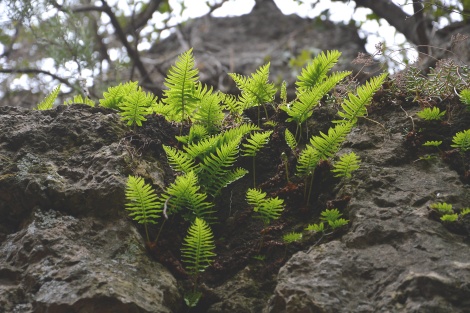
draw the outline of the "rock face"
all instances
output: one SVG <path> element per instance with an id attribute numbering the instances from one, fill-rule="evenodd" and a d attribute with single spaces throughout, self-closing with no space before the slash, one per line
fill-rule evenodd
<path id="1" fill-rule="evenodd" d="M 123 214 L 124 189 L 127 175 L 135 171 L 153 180 L 156 185 L 163 185 L 164 170 L 160 168 L 159 153 L 154 153 L 139 164 L 132 162 L 138 148 L 126 138 L 126 128 L 117 115 L 110 111 L 82 106 L 61 107 L 47 111 L 30 111 L 9 107 L 1 107 L 0 112 L 0 257 L 0 312 L 38 312 L 176 312 L 183 303 L 175 280 L 168 270 L 151 259 L 146 252 L 141 236 Z"/>
<path id="2" fill-rule="evenodd" d="M 363 163 L 361 170 L 351 181 L 339 189 L 339 195 L 348 194 L 352 196 L 349 207 L 350 229 L 341 239 L 320 245 L 294 255 L 279 272 L 277 285 L 266 312 L 278 313 L 327 312 L 470 312 L 470 259 L 469 238 L 453 234 L 439 222 L 429 219 L 427 205 L 433 202 L 447 202 L 462 208 L 470 206 L 470 186 L 462 184 L 456 173 L 438 159 L 433 162 L 419 161 L 404 149 L 405 138 L 402 131 L 410 126 L 410 120 L 397 108 L 393 111 L 383 111 L 370 117 L 383 124 L 364 123 L 348 137 L 349 148 L 359 152 Z"/>

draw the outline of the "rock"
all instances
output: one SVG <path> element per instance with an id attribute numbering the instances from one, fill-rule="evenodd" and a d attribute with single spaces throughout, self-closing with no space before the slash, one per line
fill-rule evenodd
<path id="1" fill-rule="evenodd" d="M 468 237 L 456 235 L 450 232 L 440 222 L 429 219 L 427 205 L 433 202 L 447 202 L 459 207 L 466 207 L 470 202 L 470 186 L 462 184 L 457 173 L 439 160 L 427 165 L 424 161 L 418 161 L 404 149 L 404 137 L 401 132 L 407 125 L 406 117 L 395 112 L 386 111 L 369 117 L 383 124 L 364 123 L 348 137 L 350 147 L 354 147 L 357 142 L 361 148 L 359 153 L 363 161 L 360 172 L 348 183 L 339 188 L 339 195 L 348 194 L 352 196 L 348 211 L 351 224 L 349 231 L 339 240 L 335 240 L 296 254 L 280 269 L 274 295 L 264 311 L 273 313 L 330 312 L 470 312 L 470 254 Z M 390 134 L 384 133 L 383 128 L 392 130 Z"/>
<path id="2" fill-rule="evenodd" d="M 37 208 L 21 230 L 8 236 L 0 245 L 0 306 L 4 312 L 15 312 L 20 313 L 33 312 L 37 313 L 48 312 L 64 313 L 77 312 L 176 312 L 182 301 L 176 286 L 176 280 L 164 267 L 150 259 L 146 253 L 141 236 L 126 219 L 110 220 L 91 218 L 78 218 L 68 215 L 62 215 L 55 211 L 45 211 Z"/>
<path id="3" fill-rule="evenodd" d="M 34 313 L 49 312 L 177 312 L 183 303 L 174 278 L 167 269 L 148 256 L 141 236 L 124 212 L 124 192 L 127 176 L 131 174 L 143 176 L 157 188 L 164 188 L 165 169 L 161 162 L 164 155 L 160 142 L 166 135 L 161 119 L 151 118 L 138 134 L 131 132 L 114 111 L 101 108 L 92 108 L 82 105 L 71 105 L 44 111 L 33 111 L 10 107 L 0 107 L 0 259 L 0 312 Z"/>

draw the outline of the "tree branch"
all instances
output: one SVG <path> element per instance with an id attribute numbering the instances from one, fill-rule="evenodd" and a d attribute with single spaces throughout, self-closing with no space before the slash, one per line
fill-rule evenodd
<path id="1" fill-rule="evenodd" d="M 422 36 L 422 32 L 426 33 L 425 25 L 423 16 L 421 17 L 411 16 L 407 14 L 398 6 L 389 0 L 355 0 L 357 6 L 365 7 L 371 9 L 376 14 L 387 21 L 390 25 L 394 27 L 405 36 L 408 41 L 418 46 L 423 45 L 423 41 L 428 42 Z"/>
<path id="2" fill-rule="evenodd" d="M 158 10 L 159 7 L 162 2 L 162 0 L 151 0 L 149 4 L 140 12 L 137 15 L 133 16 L 131 22 L 124 28 L 124 32 L 127 34 L 132 34 L 138 29 L 146 25 L 148 21 L 152 18 L 154 12 Z"/>
<path id="3" fill-rule="evenodd" d="M 0 68 L 0 73 L 17 74 L 17 73 L 24 74 L 43 74 L 52 77 L 52 78 L 57 80 L 63 84 L 68 86 L 73 89 L 76 89 L 76 86 L 75 86 L 68 81 L 68 80 L 57 75 L 44 70 L 38 69 L 28 68 L 10 69 Z"/>

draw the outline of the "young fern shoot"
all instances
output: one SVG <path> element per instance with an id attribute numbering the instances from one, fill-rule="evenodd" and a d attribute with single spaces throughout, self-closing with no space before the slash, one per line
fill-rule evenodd
<path id="1" fill-rule="evenodd" d="M 43 101 L 38 104 L 36 110 L 47 110 L 52 109 L 53 106 L 55 101 L 57 98 L 60 91 L 61 85 L 60 83 L 56 88 L 52 89 L 54 90 L 46 96 Z"/>
<path id="2" fill-rule="evenodd" d="M 352 153 L 341 155 L 340 160 L 335 163 L 332 172 L 335 173 L 335 177 L 344 177 L 348 179 L 352 177 L 352 172 L 360 168 L 360 160 L 358 156 L 353 152 L 350 152 Z"/>
<path id="3" fill-rule="evenodd" d="M 246 195 L 247 202 L 252 206 L 255 213 L 257 213 L 256 217 L 261 218 L 266 226 L 273 220 L 277 219 L 281 216 L 283 209 L 284 200 L 277 198 L 279 197 L 271 198 L 267 198 L 265 193 L 258 189 L 253 189 L 251 188 L 247 190 Z"/>
<path id="4" fill-rule="evenodd" d="M 143 179 L 139 177 L 129 176 L 128 178 L 126 190 L 126 198 L 128 202 L 126 204 L 126 210 L 130 211 L 129 216 L 131 217 L 140 224 L 143 224 L 145 229 L 147 243 L 150 241 L 147 224 L 157 224 L 156 220 L 158 219 L 161 212 L 160 205 L 157 200 L 157 196 L 152 189 L 151 185 L 145 183 Z"/>
<path id="5" fill-rule="evenodd" d="M 258 132 L 251 134 L 250 138 L 247 139 L 247 143 L 243 144 L 244 149 L 242 150 L 243 156 L 253 156 L 253 185 L 256 189 L 256 177 L 255 158 L 258 152 L 269 142 L 269 138 L 274 131 L 267 131 L 262 133 Z"/>

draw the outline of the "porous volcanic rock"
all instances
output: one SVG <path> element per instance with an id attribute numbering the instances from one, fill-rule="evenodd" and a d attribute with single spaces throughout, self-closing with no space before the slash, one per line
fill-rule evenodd
<path id="1" fill-rule="evenodd" d="M 464 236 L 450 232 L 441 222 L 430 219 L 428 205 L 434 202 L 447 202 L 461 208 L 470 206 L 470 185 L 462 183 L 457 173 L 439 159 L 427 162 L 408 152 L 405 146 L 405 130 L 412 128 L 411 119 L 397 105 L 369 116 L 380 123 L 364 122 L 347 137 L 349 142 L 340 154 L 353 150 L 360 155 L 362 162 L 360 171 L 348 182 L 338 187 L 338 197 L 348 195 L 352 196 L 347 213 L 351 222 L 350 229 L 341 239 L 318 245 L 294 255 L 280 270 L 275 293 L 265 311 L 273 313 L 336 312 L 470 312 L 470 245 L 468 233 Z M 441 128 L 443 132 L 453 133 L 451 124 Z M 459 123 L 469 121 L 468 113 L 463 113 Z M 406 108 L 410 116 L 419 108 Z"/>
<path id="2" fill-rule="evenodd" d="M 176 281 L 166 268 L 151 259 L 145 250 L 142 238 L 124 212 L 124 190 L 128 174 L 144 176 L 157 187 L 164 187 L 165 169 L 160 159 L 163 154 L 159 140 L 165 138 L 158 117 L 148 120 L 149 136 L 144 135 L 145 127 L 139 135 L 133 134 L 112 110 L 75 105 L 43 111 L 34 111 L 11 107 L 0 107 L 0 231 L 0 312 L 57 312 L 176 312 L 182 304 Z M 139 162 L 134 161 L 139 155 Z"/>

